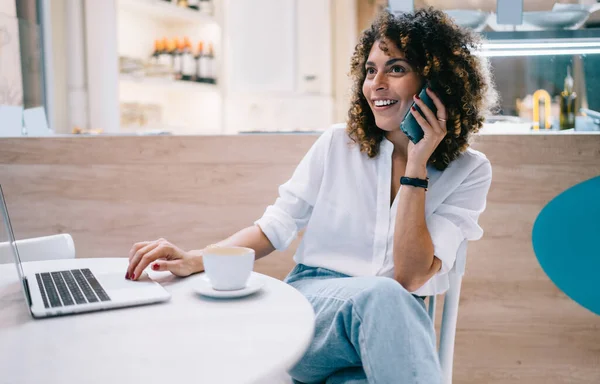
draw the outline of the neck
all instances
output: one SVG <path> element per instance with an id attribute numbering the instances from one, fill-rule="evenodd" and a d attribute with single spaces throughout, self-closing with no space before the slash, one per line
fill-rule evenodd
<path id="1" fill-rule="evenodd" d="M 409 140 L 407 136 L 401 131 L 397 130 L 398 131 L 386 132 L 385 137 L 393 144 L 394 148 L 393 153 L 393 157 L 398 158 L 405 159 L 406 161 L 408 154 L 408 148 Z"/>

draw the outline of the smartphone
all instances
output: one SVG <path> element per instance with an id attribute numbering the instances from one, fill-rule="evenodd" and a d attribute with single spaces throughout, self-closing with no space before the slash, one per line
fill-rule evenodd
<path id="1" fill-rule="evenodd" d="M 412 114 L 411 111 L 413 105 L 421 115 L 425 118 L 424 114 L 422 112 L 416 103 L 412 103 L 411 108 L 409 108 L 400 125 L 400 129 L 406 134 L 411 141 L 415 144 L 423 138 L 424 133 L 421 127 L 417 121 Z M 426 105 L 430 108 L 434 115 L 438 112 L 433 101 L 426 92 L 427 87 L 423 87 L 418 96 Z"/>

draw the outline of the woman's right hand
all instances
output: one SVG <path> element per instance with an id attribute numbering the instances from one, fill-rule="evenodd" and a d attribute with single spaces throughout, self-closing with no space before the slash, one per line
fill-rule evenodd
<path id="1" fill-rule="evenodd" d="M 157 240 L 141 242 L 134 244 L 131 249 L 129 255 L 129 264 L 125 278 L 135 280 L 139 278 L 146 267 L 152 263 L 152 269 L 158 271 L 169 271 L 175 275 L 180 276 L 187 276 L 203 270 L 203 264 L 201 255 L 184 251 L 179 248 L 165 239 L 161 238 Z"/>

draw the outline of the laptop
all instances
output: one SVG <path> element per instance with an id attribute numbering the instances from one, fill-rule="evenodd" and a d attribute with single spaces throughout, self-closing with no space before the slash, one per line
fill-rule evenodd
<path id="1" fill-rule="evenodd" d="M 73 268 L 57 270 L 40 270 L 36 273 L 24 273 L 8 212 L 6 202 L 0 184 L 0 209 L 9 239 L 9 247 L 13 255 L 20 281 L 31 315 L 35 318 L 40 318 L 81 313 L 102 310 L 163 302 L 169 300 L 171 296 L 160 284 L 147 278 L 142 281 L 135 281 L 125 280 L 123 272 L 113 273 L 98 272 L 91 268 L 76 268 L 77 262 L 72 259 Z M 71 260 L 64 260 L 67 265 Z"/>

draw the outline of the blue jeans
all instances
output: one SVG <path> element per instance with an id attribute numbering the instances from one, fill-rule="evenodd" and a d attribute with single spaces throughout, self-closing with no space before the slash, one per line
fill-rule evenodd
<path id="1" fill-rule="evenodd" d="M 286 278 L 286 282 L 301 292 L 313 306 L 316 315 L 315 336 L 304 356 L 289 372 L 295 382 L 335 384 L 339 383 L 410 384 L 441 384 L 441 371 L 437 354 L 435 330 L 422 299 L 411 294 L 393 279 L 385 277 L 352 277 L 323 268 L 316 268 L 298 264 Z"/>

